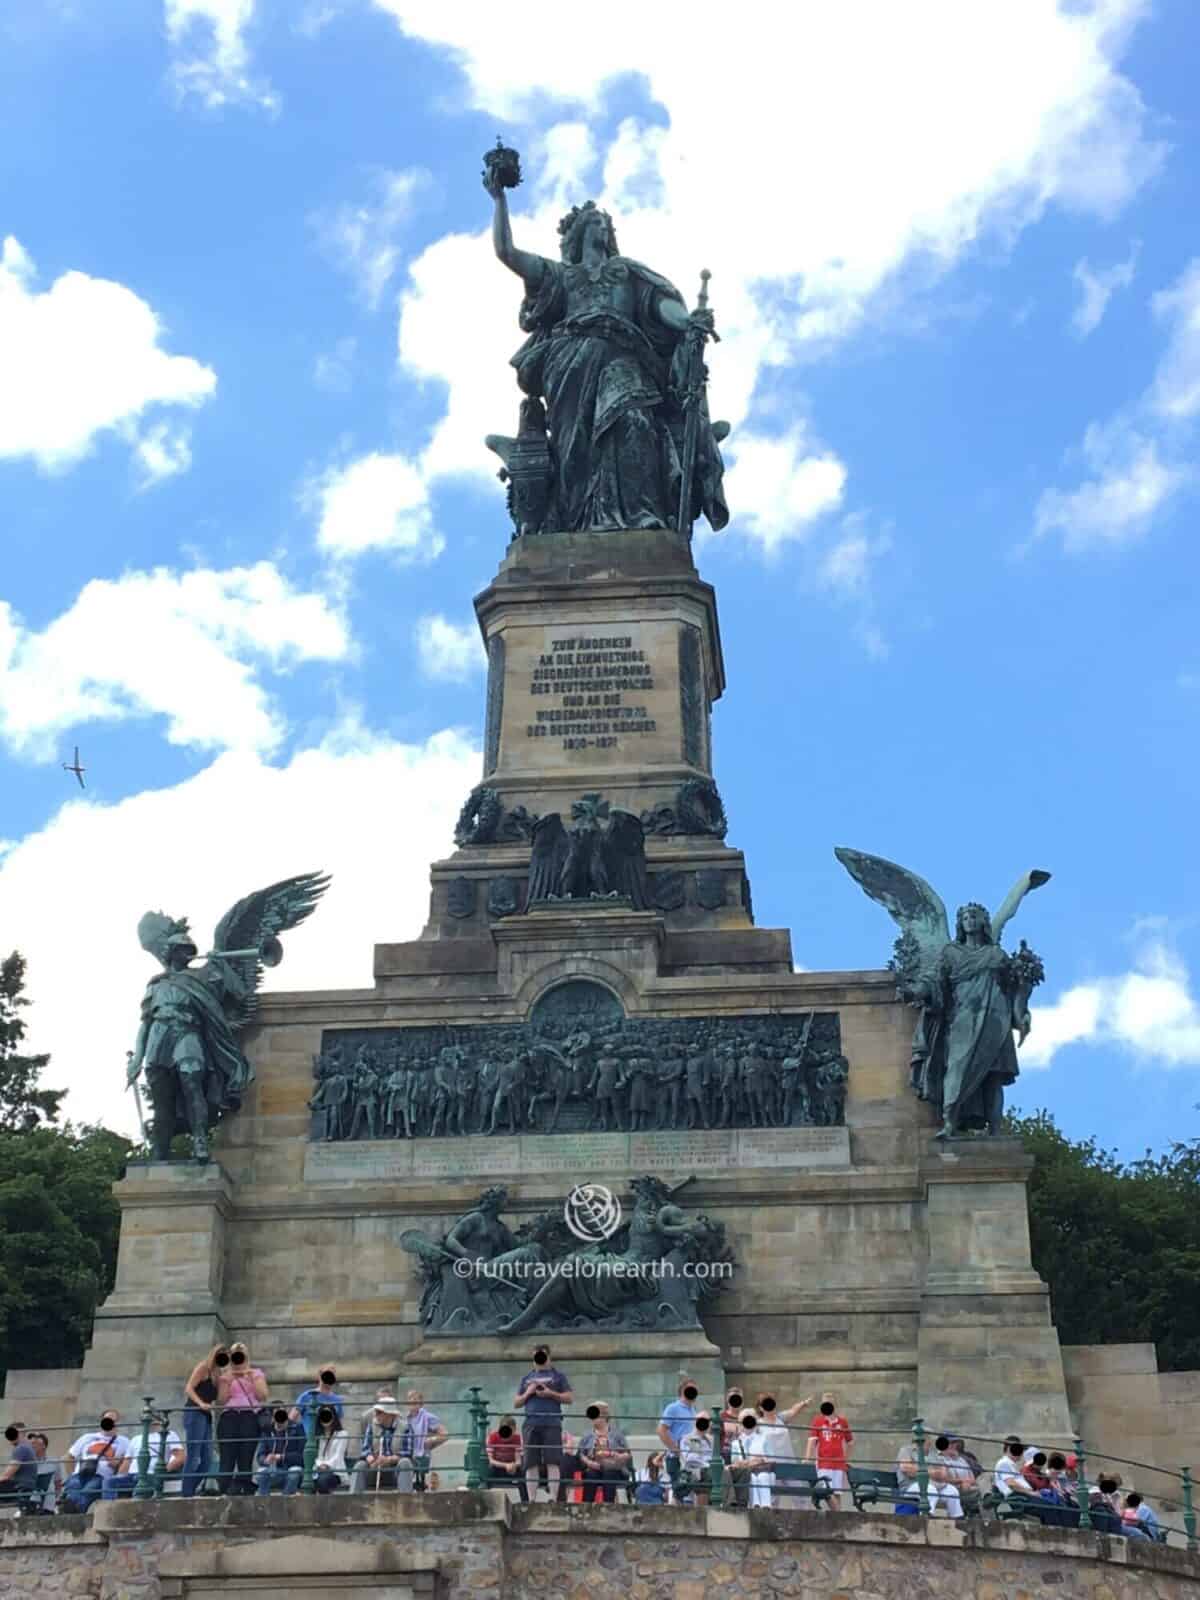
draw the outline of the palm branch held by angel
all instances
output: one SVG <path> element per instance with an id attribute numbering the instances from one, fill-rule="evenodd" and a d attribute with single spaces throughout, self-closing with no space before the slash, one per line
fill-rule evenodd
<path id="1" fill-rule="evenodd" d="M 886 859 L 839 847 L 834 853 L 867 894 L 888 911 L 901 930 L 892 964 L 900 997 L 922 1011 L 913 1039 L 911 1065 L 913 1086 L 920 1098 L 932 1104 L 942 1121 L 939 1139 L 982 1128 L 992 1135 L 1000 1133 L 1005 1089 L 1019 1075 L 1016 1042 L 1023 1043 L 1030 1029 L 1029 995 L 1045 974 L 1040 960 L 1023 940 L 1015 956 L 1002 950 L 999 937 L 1027 894 L 1047 882 L 1051 874 L 1036 869 L 1021 876 L 993 917 L 977 902 L 961 906 L 956 915 L 955 936 L 951 940 L 944 902 L 924 879 Z"/>
<path id="2" fill-rule="evenodd" d="M 681 527 L 680 500 L 685 491 L 688 500 L 682 525 L 689 527 L 701 511 L 718 531 L 728 520 L 719 442 L 728 432 L 728 423 L 710 424 L 695 357 L 697 343 L 714 336 L 712 315 L 703 304 L 690 314 L 680 294 L 665 278 L 619 252 L 611 218 L 591 201 L 572 210 L 559 224 L 561 260 L 554 261 L 514 246 L 505 190 L 515 180 L 489 159 L 483 182 L 494 203 L 493 240 L 496 257 L 525 283 L 519 325 L 529 337 L 512 359 L 526 402 L 522 411 L 550 430 L 551 481 L 541 526 L 556 531 Z M 508 460 L 505 448 L 518 443 L 490 435 L 488 443 Z M 697 407 L 696 424 L 688 434 L 688 414 Z"/>
<path id="3" fill-rule="evenodd" d="M 166 1160 L 176 1132 L 188 1131 L 196 1160 L 207 1160 L 209 1132 L 223 1116 L 237 1110 L 254 1073 L 238 1042 L 239 1033 L 253 1018 L 263 966 L 277 966 L 283 954 L 278 934 L 297 926 L 311 914 L 331 880 L 320 873 L 304 873 L 241 898 L 217 924 L 211 950 L 200 967 L 190 966 L 198 953 L 186 919 L 174 919 L 161 912 L 147 912 L 138 923 L 138 940 L 164 967 L 148 984 L 142 1002 L 142 1020 L 127 1071 L 127 1083 L 134 1084 L 143 1071 L 152 1112 L 151 1143 L 155 1159 Z"/>

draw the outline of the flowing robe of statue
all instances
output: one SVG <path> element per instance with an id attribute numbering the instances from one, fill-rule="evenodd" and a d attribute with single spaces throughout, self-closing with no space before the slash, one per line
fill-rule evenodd
<path id="1" fill-rule="evenodd" d="M 669 527 L 675 525 L 680 489 L 684 417 L 678 397 L 684 382 L 685 339 L 661 319 L 660 304 L 666 298 L 686 310 L 681 296 L 666 279 L 630 258 L 610 256 L 598 267 L 541 260 L 540 282 L 528 289 L 520 314 L 521 327 L 531 335 L 512 360 L 523 392 L 545 401 L 556 467 L 549 526 L 563 530 Z M 722 462 L 705 411 L 699 432 L 694 505 L 718 530 L 729 520 L 722 489 Z"/>
<path id="2" fill-rule="evenodd" d="M 938 981 L 926 994 L 913 1051 L 913 1081 L 919 1097 L 934 1104 L 940 1115 L 954 1113 L 955 1126 L 965 1129 L 988 1127 L 992 1115 L 991 1104 L 997 1083 L 1003 1088 L 1014 1082 L 1020 1072 L 1012 1030 L 1020 1028 L 1025 1017 L 1026 997 L 1015 984 L 1009 956 L 996 943 L 974 947 L 952 942 L 945 945 L 938 967 Z"/>

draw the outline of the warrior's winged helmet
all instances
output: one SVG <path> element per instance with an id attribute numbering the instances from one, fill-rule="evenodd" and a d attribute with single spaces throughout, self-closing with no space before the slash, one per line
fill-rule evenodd
<path id="1" fill-rule="evenodd" d="M 165 967 L 169 966 L 171 950 L 185 945 L 189 951 L 189 960 L 197 954 L 197 948 L 190 935 L 188 918 L 174 919 L 159 911 L 144 914 L 138 924 L 139 943 Z"/>

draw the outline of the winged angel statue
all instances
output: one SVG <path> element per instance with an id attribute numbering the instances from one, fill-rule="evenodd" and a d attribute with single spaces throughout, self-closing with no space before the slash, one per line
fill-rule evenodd
<path id="1" fill-rule="evenodd" d="M 892 963 L 900 998 L 922 1009 L 912 1044 L 912 1083 L 920 1099 L 930 1102 L 944 1123 L 937 1137 L 950 1138 L 963 1131 L 982 1129 L 993 1135 L 1000 1133 L 1005 1086 L 1016 1079 L 1019 1070 L 1013 1032 L 1022 1044 L 1030 1029 L 1029 994 L 1045 977 L 1041 961 L 1022 939 L 1017 954 L 1009 955 L 999 944 L 1000 935 L 1028 893 L 1049 881 L 1050 873 L 1035 869 L 1021 876 L 992 918 L 984 906 L 971 902 L 959 908 L 952 941 L 944 902 L 920 876 L 883 858 L 840 847 L 834 853 L 871 899 L 882 905 L 901 929 Z"/>
<path id="2" fill-rule="evenodd" d="M 263 967 L 279 965 L 283 952 L 277 934 L 294 928 L 310 916 L 331 881 L 325 874 L 307 872 L 254 892 L 239 901 L 219 920 L 211 949 L 200 967 L 189 965 L 198 954 L 186 919 L 173 919 L 161 912 L 147 912 L 137 924 L 141 946 L 158 959 L 164 970 L 150 980 L 143 996 L 141 1025 L 128 1062 L 127 1084 L 134 1084 L 143 1071 L 153 1115 L 151 1141 L 155 1159 L 167 1160 L 174 1134 L 187 1129 L 196 1160 L 208 1159 L 208 1135 L 223 1115 L 236 1111 L 254 1072 L 237 1039 L 253 1017 Z"/>
<path id="3" fill-rule="evenodd" d="M 542 816 L 534 823 L 527 897 L 527 904 L 547 900 L 579 900 L 626 897 L 635 911 L 649 909 L 643 825 L 637 815 L 609 805 L 596 793 L 588 793 L 572 805 L 570 828 L 565 827 L 558 812 Z"/>

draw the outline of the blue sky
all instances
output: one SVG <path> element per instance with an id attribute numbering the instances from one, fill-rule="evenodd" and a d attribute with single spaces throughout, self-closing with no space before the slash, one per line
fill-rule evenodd
<path id="1" fill-rule="evenodd" d="M 368 984 L 372 942 L 416 936 L 427 912 L 427 874 L 477 773 L 483 685 L 469 599 L 492 575 L 508 534 L 484 434 L 515 423 L 516 284 L 490 256 L 479 158 L 499 130 L 524 153 L 517 242 L 552 252 L 556 216 L 589 195 L 614 211 L 622 249 L 670 276 L 691 300 L 704 265 L 723 341 L 711 358 L 713 411 L 729 418 L 729 530 L 697 541 L 701 568 L 718 589 L 729 688 L 715 715 L 716 767 L 736 843 L 748 852 L 759 924 L 791 927 L 797 963 L 822 970 L 883 964 L 894 932 L 832 858 L 839 842 L 892 857 L 928 877 L 948 901 L 999 899 L 1034 864 L 1055 874 L 1013 927 L 1042 953 L 1048 971 L 1015 1099 L 1131 1155 L 1197 1131 L 1200 1076 L 1196 725 L 1200 707 L 1193 458 L 1200 405 L 1200 139 L 1192 80 L 1200 24 L 1185 0 L 874 5 L 774 8 L 608 6 L 602 31 L 568 8 L 445 7 L 405 0 L 65 0 L 0 15 L 0 521 L 5 559 L 0 577 L 0 944 L 28 955 L 33 1028 L 77 1114 L 130 1126 L 116 1092 L 150 962 L 135 941 L 137 917 L 159 905 L 205 929 L 249 886 L 320 865 L 336 886 L 273 980 L 286 988 Z M 90 774 L 86 796 L 59 767 L 78 741 Z"/>

